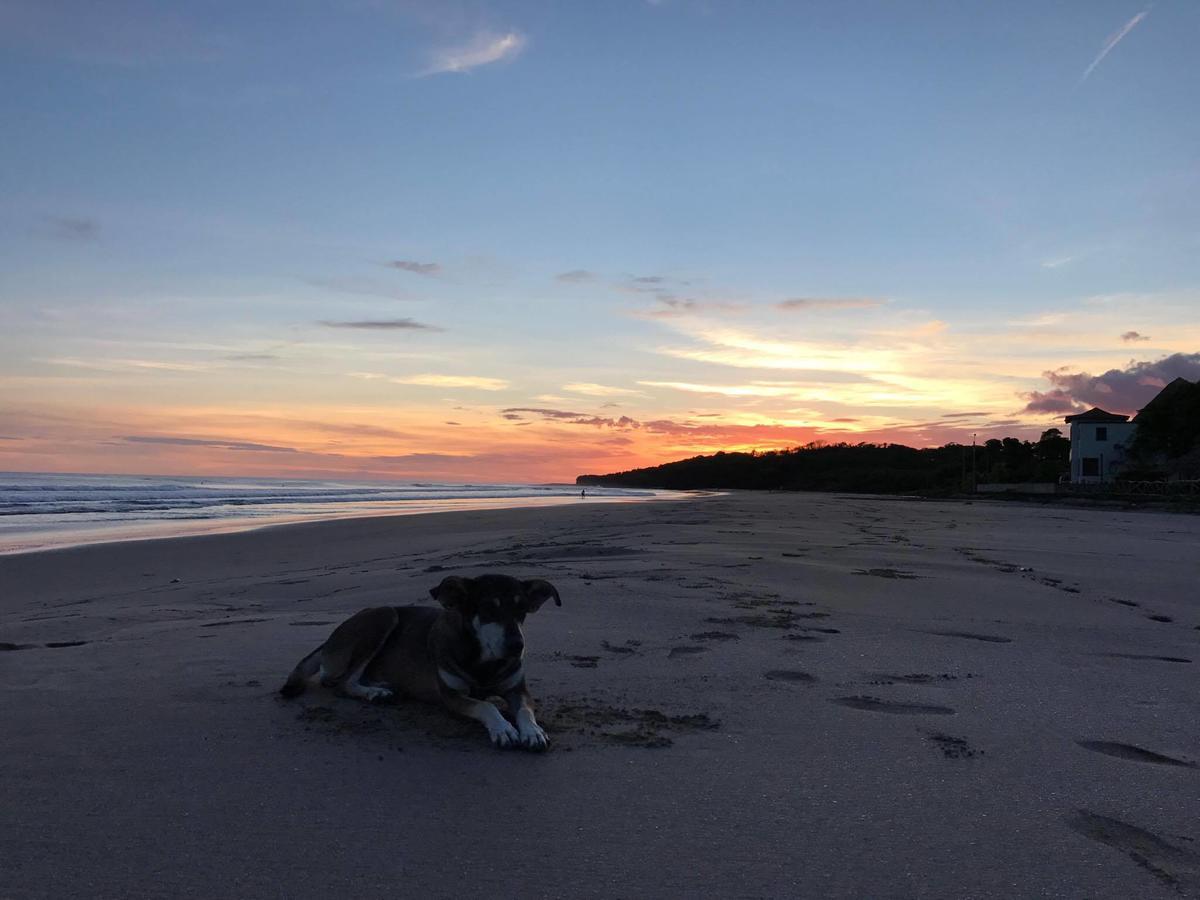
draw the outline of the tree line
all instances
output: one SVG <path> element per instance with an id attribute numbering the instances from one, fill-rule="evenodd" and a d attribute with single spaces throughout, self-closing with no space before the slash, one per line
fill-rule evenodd
<path id="1" fill-rule="evenodd" d="M 952 493 L 970 489 L 973 483 L 1010 482 L 1053 482 L 1069 471 L 1069 440 L 1057 429 L 1049 429 L 1035 442 L 1010 438 L 989 440 L 975 447 L 954 443 L 934 448 L 917 449 L 898 444 L 813 442 L 796 448 L 758 452 L 724 452 L 611 474 L 577 476 L 576 484 L 687 490 L 708 489 L 742 489 L 887 493 Z"/>

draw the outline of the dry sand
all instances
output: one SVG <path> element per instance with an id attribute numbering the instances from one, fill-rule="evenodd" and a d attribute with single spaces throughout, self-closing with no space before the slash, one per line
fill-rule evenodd
<path id="1" fill-rule="evenodd" d="M 0 897 L 635 897 L 1200 897 L 1200 517 L 988 503 L 948 503 L 821 495 L 733 495 L 683 502 L 477 512 L 285 526 L 250 533 L 88 547 L 0 559 Z M 546 607 L 527 625 L 531 685 L 556 746 L 546 755 L 492 750 L 479 726 L 421 706 L 373 707 L 315 691 L 287 704 L 273 695 L 289 668 L 343 617 L 364 606 L 422 601 L 443 574 L 494 571 L 551 578 L 562 592 L 563 608 Z"/>

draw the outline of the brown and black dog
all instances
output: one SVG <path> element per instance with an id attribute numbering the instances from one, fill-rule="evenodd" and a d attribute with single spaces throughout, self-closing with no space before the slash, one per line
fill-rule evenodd
<path id="1" fill-rule="evenodd" d="M 448 576 L 430 592 L 443 609 L 415 606 L 379 607 L 362 610 L 338 626 L 322 645 L 299 662 L 279 692 L 285 699 L 302 694 L 313 675 L 344 694 L 371 701 L 385 701 L 397 694 L 427 702 L 440 702 L 454 712 L 482 722 L 495 746 L 544 750 L 548 744 L 547 734 L 537 723 L 525 679 L 523 620 L 549 599 L 562 606 L 558 591 L 545 580 L 519 580 L 505 575 L 487 574 L 471 578 Z M 487 698 L 494 696 L 504 698 L 515 726 Z"/>

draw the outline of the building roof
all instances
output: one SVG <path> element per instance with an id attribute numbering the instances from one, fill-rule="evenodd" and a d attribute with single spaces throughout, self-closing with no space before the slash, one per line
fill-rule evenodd
<path id="1" fill-rule="evenodd" d="M 1180 401 L 1184 395 L 1195 389 L 1196 385 L 1181 377 L 1178 377 L 1162 388 L 1159 393 L 1145 405 L 1134 419 L 1135 423 L 1145 413 L 1155 414 L 1160 411 L 1169 415 L 1170 407 Z"/>
<path id="2" fill-rule="evenodd" d="M 1069 423 L 1080 422 L 1087 423 L 1123 423 L 1129 421 L 1129 416 L 1125 415 L 1120 415 L 1108 412 L 1097 407 L 1093 408 L 1083 413 L 1066 416 L 1064 422 Z"/>

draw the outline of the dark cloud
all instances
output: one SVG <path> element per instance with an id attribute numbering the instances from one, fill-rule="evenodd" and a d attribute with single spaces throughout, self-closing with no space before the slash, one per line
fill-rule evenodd
<path id="1" fill-rule="evenodd" d="M 449 420 L 444 422 L 445 425 L 454 426 L 461 426 L 461 423 L 456 421 L 449 421 Z"/>
<path id="2" fill-rule="evenodd" d="M 409 272 L 422 275 L 431 276 L 439 274 L 442 270 L 441 264 L 435 263 L 426 263 L 408 260 L 393 260 L 383 264 L 390 268 Z"/>
<path id="3" fill-rule="evenodd" d="M 823 309 L 837 309 L 870 308 L 882 306 L 886 301 L 882 299 L 862 297 L 824 298 L 799 297 L 785 300 L 776 304 L 776 308 L 789 311 Z"/>
<path id="4" fill-rule="evenodd" d="M 940 417 L 944 419 L 967 418 L 972 418 L 985 416 L 989 414 L 984 411 L 975 411 L 973 412 L 962 412 L 956 413 L 944 414 Z"/>
<path id="5" fill-rule="evenodd" d="M 840 417 L 831 419 L 830 421 L 840 423 L 855 423 L 859 421 L 859 419 L 855 418 Z"/>
<path id="6" fill-rule="evenodd" d="M 546 408 L 508 408 L 501 411 L 502 417 L 511 420 L 519 420 L 528 415 L 538 416 L 545 420 L 559 421 L 569 424 L 625 429 L 640 427 L 639 423 L 625 415 L 618 418 L 596 416 L 584 413 Z"/>
<path id="7" fill-rule="evenodd" d="M 561 273 L 555 276 L 556 281 L 575 284 L 592 282 L 596 280 L 596 274 L 587 270 L 578 269 Z"/>
<path id="8" fill-rule="evenodd" d="M 1068 392 L 1060 389 L 1054 389 L 1046 392 L 1033 391 L 1023 395 L 1029 401 L 1022 411 L 1030 413 L 1071 413 L 1081 411 L 1087 407 L 1075 401 Z"/>
<path id="9" fill-rule="evenodd" d="M 121 440 L 128 443 L 183 446 L 207 447 L 221 449 L 243 451 L 296 453 L 296 448 L 239 441 L 216 439 L 200 439 L 136 435 L 121 436 Z"/>
<path id="10" fill-rule="evenodd" d="M 1096 406 L 1115 413 L 1133 414 L 1147 403 L 1168 383 L 1179 377 L 1192 381 L 1200 380 L 1200 353 L 1177 353 L 1155 361 L 1131 362 L 1123 369 L 1111 369 L 1099 375 L 1082 372 L 1073 373 L 1063 369 L 1042 373 L 1052 386 L 1046 392 L 1034 391 L 1023 395 L 1027 401 L 1024 412 L 1053 413 L 1069 413 Z"/>
<path id="11" fill-rule="evenodd" d="M 1131 330 L 1126 332 L 1121 335 L 1121 340 L 1125 342 L 1134 342 L 1149 341 L 1151 337 L 1143 335 L 1136 331 Z"/>
<path id="12" fill-rule="evenodd" d="M 441 328 L 416 321 L 410 318 L 397 318 L 399 319 L 338 321 L 323 320 L 318 323 L 326 327 L 337 328 L 375 330 L 416 330 L 443 331 Z"/>
<path id="13" fill-rule="evenodd" d="M 71 241 L 88 241 L 96 239 L 99 235 L 100 229 L 99 223 L 92 218 L 59 216 L 46 216 L 43 220 L 43 226 L 46 233 L 55 238 Z"/>

